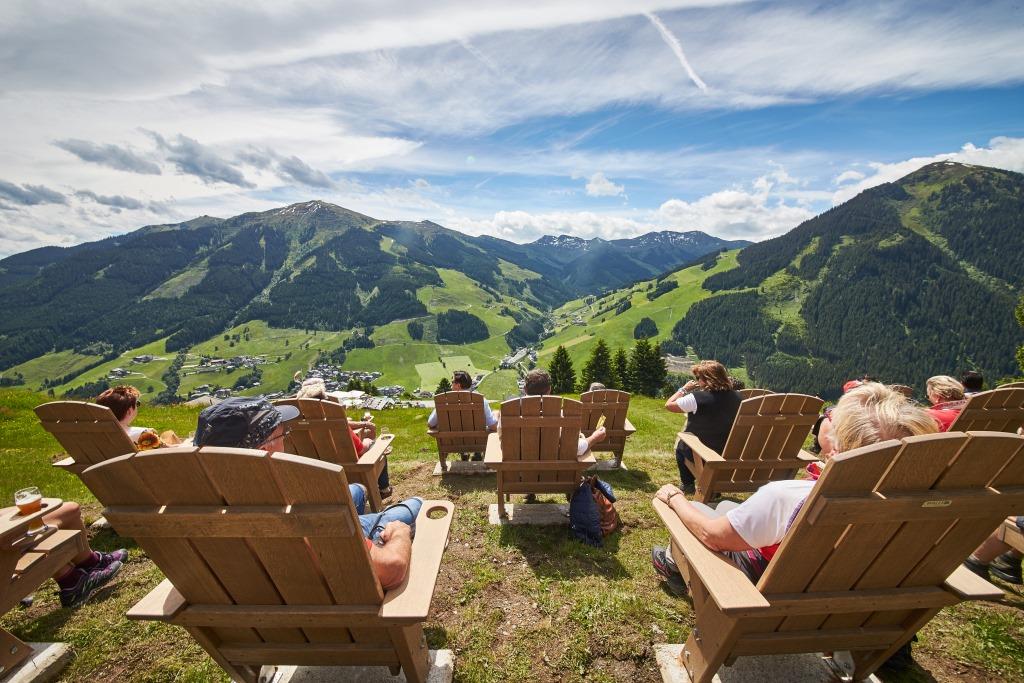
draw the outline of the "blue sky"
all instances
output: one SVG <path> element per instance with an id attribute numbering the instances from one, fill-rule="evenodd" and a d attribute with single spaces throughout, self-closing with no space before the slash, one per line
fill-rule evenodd
<path id="1" fill-rule="evenodd" d="M 870 186 L 897 178 L 932 160 L 947 159 L 1024 171 L 1024 47 L 1021 7 L 1012 3 L 625 1 L 548 0 L 542 3 L 448 0 L 431 3 L 222 1 L 188 5 L 13 0 L 0 10 L 0 256 L 50 244 L 67 245 L 203 214 L 226 216 L 320 198 L 382 219 L 431 220 L 472 234 L 488 233 L 521 242 L 554 232 L 615 239 L 658 229 L 701 230 L 727 238 L 766 239 Z"/>

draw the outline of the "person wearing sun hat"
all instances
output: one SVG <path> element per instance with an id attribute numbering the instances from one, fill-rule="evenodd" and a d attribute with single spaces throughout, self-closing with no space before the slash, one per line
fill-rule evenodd
<path id="1" fill-rule="evenodd" d="M 193 444 L 204 447 L 213 446 L 254 449 L 283 452 L 287 423 L 301 415 L 296 407 L 287 405 L 275 406 L 263 397 L 232 397 L 205 409 L 200 414 Z M 405 579 L 410 564 L 415 521 L 423 502 L 419 497 L 410 498 L 376 513 L 364 513 L 368 496 L 365 487 L 360 484 L 349 484 L 349 491 L 354 503 L 372 566 L 382 588 L 388 590 L 401 584 Z"/>

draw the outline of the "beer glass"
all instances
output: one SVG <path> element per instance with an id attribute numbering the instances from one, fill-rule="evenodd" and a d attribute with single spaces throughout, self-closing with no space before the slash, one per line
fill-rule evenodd
<path id="1" fill-rule="evenodd" d="M 26 516 L 32 514 L 41 510 L 42 495 L 37 487 L 28 487 L 15 492 L 15 503 L 19 510 L 20 516 Z M 30 522 L 27 534 L 31 536 L 37 534 L 45 529 L 45 525 L 41 517 Z"/>

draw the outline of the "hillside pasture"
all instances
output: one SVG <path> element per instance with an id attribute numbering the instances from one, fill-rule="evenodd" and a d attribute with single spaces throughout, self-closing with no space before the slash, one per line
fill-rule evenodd
<path id="1" fill-rule="evenodd" d="M 425 630 L 429 646 L 454 650 L 454 680 L 458 683 L 624 681 L 653 683 L 661 680 L 653 649 L 654 644 L 683 642 L 695 624 L 690 602 L 668 594 L 650 567 L 650 545 L 666 543 L 667 535 L 649 503 L 658 487 L 677 478 L 672 445 L 681 418 L 665 411 L 659 401 L 634 396 L 629 415 L 638 430 L 625 448 L 626 471 L 601 473 L 613 487 L 624 526 L 597 549 L 572 541 L 567 528 L 494 527 L 487 523 L 487 506 L 495 501 L 495 477 L 431 477 L 437 450 L 424 425 L 428 409 L 381 410 L 374 420 L 397 434 L 393 454 L 389 457 L 395 501 L 414 495 L 454 501 L 453 523 Z M 69 683 L 114 679 L 128 683 L 147 681 L 229 681 L 226 675 L 181 628 L 159 623 L 127 621 L 124 613 L 162 580 L 163 575 L 133 542 L 107 531 L 91 534 L 93 547 L 105 550 L 127 545 L 130 559 L 114 583 L 77 610 L 60 609 L 51 583 L 36 592 L 34 605 L 0 616 L 0 623 L 24 640 L 69 642 L 77 655 L 60 678 Z M 1021 638 L 1023 598 L 1020 588 L 999 583 L 1007 592 L 1004 604 L 974 603 L 945 609 L 921 631 L 913 652 L 919 667 L 904 675 L 881 673 L 885 682 L 1021 680 L 1024 676 L 1024 643 Z M 75 476 L 49 465 L 61 449 L 39 425 L 31 409 L 46 398 L 29 392 L 0 390 L 0 495 L 9 500 L 15 489 L 34 483 L 46 494 L 81 502 L 87 521 L 99 516 L 101 507 Z M 140 422 L 184 434 L 194 429 L 198 409 L 143 406 Z M 557 502 L 558 496 L 540 495 L 543 502 Z"/>
<path id="2" fill-rule="evenodd" d="M 476 368 L 469 356 L 462 355 L 460 356 L 442 356 L 440 361 L 416 364 L 416 370 L 420 377 L 420 387 L 429 391 L 433 391 L 444 377 L 450 379 L 454 370 L 464 370 L 469 373 L 472 379 L 483 371 Z"/>

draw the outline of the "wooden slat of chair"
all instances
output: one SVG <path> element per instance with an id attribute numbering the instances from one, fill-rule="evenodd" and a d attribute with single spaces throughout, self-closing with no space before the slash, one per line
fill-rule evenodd
<path id="1" fill-rule="evenodd" d="M 561 450 L 562 440 L 570 435 L 564 433 L 558 420 L 551 420 L 550 425 L 539 429 L 539 444 L 538 451 L 539 459 L 545 461 L 556 461 L 561 459 Z M 540 401 L 541 413 L 544 417 L 548 418 L 554 415 L 561 417 L 562 400 L 555 396 L 543 396 Z M 562 473 L 555 471 L 539 471 L 537 482 L 548 483 L 560 481 Z"/>
<path id="2" fill-rule="evenodd" d="M 995 389 L 1002 390 L 1009 389 L 1020 388 L 1024 389 L 1024 381 L 1017 381 L 1003 384 Z"/>
<path id="3" fill-rule="evenodd" d="M 571 490 L 579 481 L 581 469 L 577 463 L 580 432 L 580 422 L 582 418 L 582 403 L 569 399 L 561 399 L 558 407 L 554 409 L 562 415 L 562 422 L 557 459 L 563 462 L 569 463 L 569 468 L 559 471 L 557 481 L 567 484 L 567 488 Z"/>
<path id="4" fill-rule="evenodd" d="M 978 393 L 971 396 L 948 431 L 994 431 L 1014 433 L 1024 425 L 1024 388 L 1008 388 L 1002 387 L 996 390 Z"/>
<path id="5" fill-rule="evenodd" d="M 1018 552 L 1024 553 L 1024 533 L 1017 525 L 1014 518 L 1009 518 L 1002 523 L 997 532 L 1000 540 L 1005 543 Z"/>
<path id="6" fill-rule="evenodd" d="M 75 463 L 72 467 L 73 471 L 79 472 L 89 466 L 126 453 L 135 452 L 136 447 L 108 407 L 90 403 L 73 401 L 55 401 L 37 406 L 35 411 L 43 427 L 55 437 Z"/>
<path id="7" fill-rule="evenodd" d="M 593 450 L 615 453 L 616 464 L 621 462 L 626 441 L 631 431 L 627 430 L 627 417 L 629 403 L 631 396 L 628 392 L 605 389 L 581 393 L 582 413 L 582 425 L 581 430 L 584 436 L 589 436 L 593 433 L 602 414 L 606 417 L 605 427 L 607 436 L 605 440 L 594 445 Z"/>
<path id="8" fill-rule="evenodd" d="M 737 390 L 743 400 L 750 398 L 754 398 L 775 393 L 768 389 L 758 388 L 745 388 L 747 389 Z"/>

